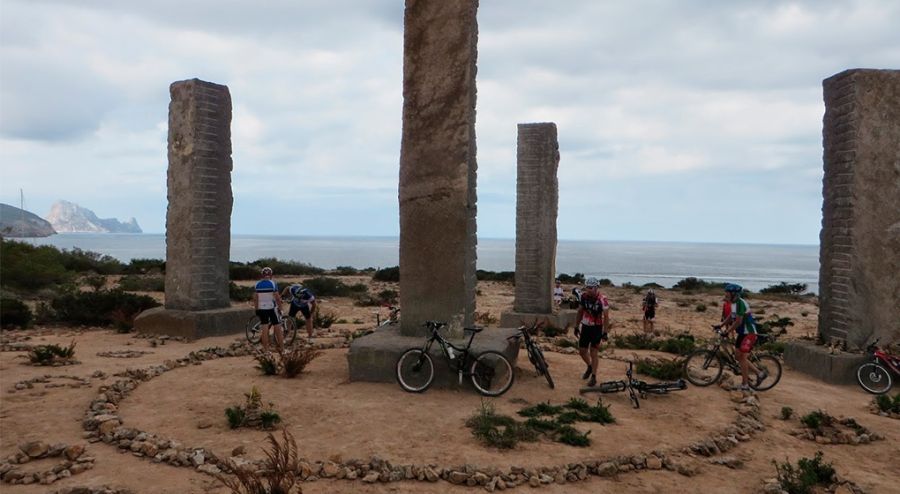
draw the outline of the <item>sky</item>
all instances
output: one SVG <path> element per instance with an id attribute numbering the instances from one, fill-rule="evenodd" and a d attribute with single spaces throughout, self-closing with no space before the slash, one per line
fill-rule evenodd
<path id="1" fill-rule="evenodd" d="M 817 244 L 822 219 L 822 79 L 849 68 L 900 68 L 900 2 L 893 0 L 802 1 L 578 0 L 482 0 L 479 10 L 477 94 L 478 235 L 493 238 L 515 238 L 516 124 L 528 122 L 556 122 L 560 144 L 558 238 L 567 239 Z M 55 200 L 65 199 L 93 210 L 99 217 L 136 218 L 146 233 L 165 231 L 169 83 L 195 77 L 229 86 L 232 98 L 233 192 L 232 234 L 394 236 L 399 233 L 398 188 L 402 95 L 403 2 L 399 0 L 150 0 L 0 0 L 0 202 L 18 206 L 22 188 L 26 208 L 44 217 Z"/>

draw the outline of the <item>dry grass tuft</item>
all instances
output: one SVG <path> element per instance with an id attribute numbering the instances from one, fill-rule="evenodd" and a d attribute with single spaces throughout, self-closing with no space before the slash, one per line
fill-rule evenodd
<path id="1" fill-rule="evenodd" d="M 251 466 L 243 466 L 239 467 L 229 461 L 229 466 L 234 473 L 234 477 L 217 475 L 218 480 L 235 494 L 302 494 L 302 490 L 297 484 L 299 468 L 299 463 L 296 443 L 292 435 L 285 428 L 282 432 L 282 439 L 281 443 L 270 432 L 267 437 L 271 449 L 264 451 L 266 457 L 262 469 L 258 470 Z"/>

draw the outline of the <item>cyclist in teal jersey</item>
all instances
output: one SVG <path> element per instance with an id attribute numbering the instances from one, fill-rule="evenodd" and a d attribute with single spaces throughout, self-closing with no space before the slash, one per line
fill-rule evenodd
<path id="1" fill-rule="evenodd" d="M 749 371 L 753 371 L 756 377 L 755 385 L 759 386 L 768 376 L 765 370 L 761 371 L 749 361 L 748 357 L 757 339 L 757 330 L 750 307 L 740 295 L 743 290 L 741 286 L 727 282 L 725 286 L 726 296 L 725 300 L 730 306 L 728 313 L 724 334 L 728 335 L 732 331 L 736 332 L 735 355 L 740 365 L 742 376 L 741 391 L 750 391 Z"/>

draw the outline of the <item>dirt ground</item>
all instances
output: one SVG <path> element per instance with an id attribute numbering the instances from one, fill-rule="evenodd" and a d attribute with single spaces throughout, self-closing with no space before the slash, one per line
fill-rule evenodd
<path id="1" fill-rule="evenodd" d="M 176 369 L 143 384 L 119 405 L 125 425 L 226 454 L 238 446 L 246 446 L 248 458 L 260 458 L 265 432 L 228 428 L 223 409 L 243 402 L 243 395 L 256 385 L 265 401 L 272 401 L 297 441 L 301 456 L 318 461 L 340 454 L 345 459 L 378 456 L 394 463 L 432 463 L 447 466 L 467 463 L 495 467 L 552 465 L 659 449 L 679 449 L 729 424 L 736 414 L 728 393 L 718 387 L 698 388 L 642 400 L 640 409 L 632 409 L 625 394 L 603 396 L 617 422 L 609 425 L 577 424 L 581 430 L 591 430 L 592 446 L 583 449 L 550 442 L 524 443 L 509 452 L 480 446 L 463 423 L 481 407 L 482 398 L 470 391 L 432 389 L 422 394 L 406 394 L 396 384 L 350 383 L 347 379 L 346 349 L 328 349 L 296 380 L 262 376 L 250 357 L 225 358 Z M 870 398 L 859 387 L 826 385 L 786 367 L 782 380 L 774 389 L 759 394 L 766 430 L 728 453 L 745 462 L 738 470 L 710 464 L 703 457 L 694 460 L 700 472 L 691 478 L 666 470 L 626 474 L 608 479 L 593 477 L 584 482 L 542 486 L 544 492 L 759 492 L 764 480 L 776 476 L 772 460 L 795 460 L 822 450 L 840 474 L 873 493 L 900 492 L 900 421 L 868 413 Z M 210 338 L 190 343 L 172 341 L 153 348 L 148 340 L 103 329 L 40 328 L 5 335 L 35 334 L 28 344 L 77 342 L 76 357 L 81 364 L 62 367 L 25 366 L 24 352 L 0 352 L 0 456 L 14 454 L 19 443 L 33 441 L 83 443 L 81 418 L 100 385 L 115 380 L 89 377 L 97 370 L 107 373 L 159 364 L 202 348 L 228 345 L 236 336 Z M 96 458 L 96 468 L 48 486 L 1 486 L 3 492 L 35 493 L 75 486 L 112 485 L 141 493 L 228 492 L 214 478 L 187 468 L 178 468 L 137 458 L 101 442 L 88 445 L 88 453 Z M 512 415 L 525 405 L 546 401 L 561 403 L 578 394 L 584 365 L 578 356 L 551 352 L 546 354 L 558 387 L 552 391 L 521 358 L 514 387 L 501 397 L 490 400 L 498 412 Z M 851 416 L 888 439 L 865 445 L 821 445 L 787 434 L 800 427 L 799 420 L 784 421 L 777 418 L 783 405 L 792 407 L 798 416 L 820 408 L 835 416 Z M 687 295 L 660 289 L 657 329 L 670 332 L 688 331 L 704 337 L 719 317 L 718 294 Z M 303 492 L 459 492 L 480 489 L 411 481 L 369 485 L 358 481 L 320 480 L 302 484 Z M 755 312 L 792 318 L 789 338 L 815 333 L 817 308 L 813 301 L 749 300 Z M 640 331 L 640 295 L 628 289 L 606 289 L 613 306 L 613 332 Z M 373 308 L 354 307 L 348 299 L 323 300 L 322 309 L 345 321 L 331 329 L 329 335 L 374 325 Z M 497 282 L 479 283 L 478 309 L 486 323 L 512 306 L 513 286 Z M 77 388 L 36 386 L 32 389 L 14 390 L 15 383 L 47 374 L 89 378 L 92 386 Z M 602 359 L 598 377 L 602 380 L 624 378 L 625 363 L 612 359 Z M 152 352 L 133 359 L 101 357 L 96 353 L 111 350 L 139 350 Z M 46 458 L 25 464 L 26 470 L 48 468 L 54 461 Z M 632 350 L 613 350 L 613 356 L 631 356 Z M 372 292 L 396 285 L 377 283 Z"/>

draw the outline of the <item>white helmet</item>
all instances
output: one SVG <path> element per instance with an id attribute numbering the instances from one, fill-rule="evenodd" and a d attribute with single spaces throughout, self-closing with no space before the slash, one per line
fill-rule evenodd
<path id="1" fill-rule="evenodd" d="M 588 277 L 585 283 L 585 286 L 589 288 L 594 288 L 599 286 L 599 282 L 597 278 L 595 277 Z"/>

